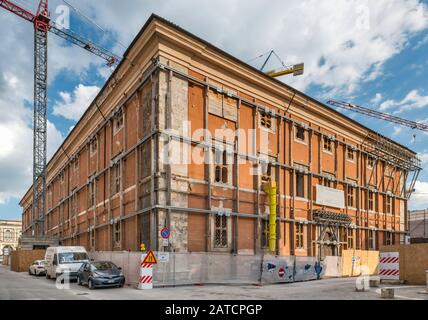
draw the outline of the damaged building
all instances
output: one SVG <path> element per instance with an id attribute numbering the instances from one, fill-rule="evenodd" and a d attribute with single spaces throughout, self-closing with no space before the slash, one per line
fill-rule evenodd
<path id="1" fill-rule="evenodd" d="M 155 250 L 163 250 L 160 230 L 167 226 L 171 232 L 171 250 L 178 252 L 225 252 L 237 254 L 256 254 L 268 251 L 269 225 L 269 199 L 263 186 L 274 181 L 277 187 L 276 204 L 276 255 L 319 256 L 341 255 L 343 249 L 377 250 L 380 245 L 402 243 L 408 231 L 407 203 L 421 165 L 413 151 L 377 133 L 303 93 L 263 73 L 190 33 L 156 15 L 152 15 L 126 52 L 122 61 L 60 147 L 48 163 L 47 172 L 46 212 L 41 219 L 39 213 L 32 214 L 32 188 L 21 199 L 24 236 L 38 235 L 42 232 L 59 239 L 62 245 L 83 245 L 90 251 L 138 251 L 141 243 Z"/>

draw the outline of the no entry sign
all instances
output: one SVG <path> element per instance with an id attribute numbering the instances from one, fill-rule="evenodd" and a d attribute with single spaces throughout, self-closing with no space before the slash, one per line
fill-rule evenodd
<path id="1" fill-rule="evenodd" d="M 283 278 L 285 274 L 285 270 L 282 266 L 278 271 L 278 276 L 281 278 Z"/>
<path id="2" fill-rule="evenodd" d="M 164 239 L 168 239 L 170 236 L 170 232 L 168 228 L 166 227 L 162 229 L 160 233 L 162 238 Z"/>

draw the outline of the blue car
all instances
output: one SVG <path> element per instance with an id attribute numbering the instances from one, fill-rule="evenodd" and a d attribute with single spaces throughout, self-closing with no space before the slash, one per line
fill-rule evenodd
<path id="1" fill-rule="evenodd" d="M 113 262 L 107 261 L 90 261 L 92 262 L 87 262 L 82 265 L 78 272 L 78 278 L 77 280 L 79 285 L 87 285 L 89 289 L 99 288 L 104 287 L 123 287 L 125 283 L 125 278 L 121 270 L 121 268 L 116 266 Z"/>

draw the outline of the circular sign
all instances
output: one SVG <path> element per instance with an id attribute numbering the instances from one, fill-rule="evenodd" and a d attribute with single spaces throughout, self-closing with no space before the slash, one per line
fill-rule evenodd
<path id="1" fill-rule="evenodd" d="M 170 236 L 170 232 L 168 228 L 166 227 L 162 229 L 160 233 L 162 238 L 164 239 L 168 239 Z"/>
<path id="2" fill-rule="evenodd" d="M 281 278 L 283 278 L 285 274 L 285 270 L 282 266 L 278 271 L 278 276 Z"/>

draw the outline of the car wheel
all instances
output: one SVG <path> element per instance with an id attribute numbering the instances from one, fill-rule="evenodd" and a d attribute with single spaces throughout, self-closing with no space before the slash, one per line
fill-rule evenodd
<path id="1" fill-rule="evenodd" d="M 47 278 L 45 279 L 50 279 L 51 278 L 49 274 L 48 273 L 47 271 L 45 277 Z"/>
<path id="2" fill-rule="evenodd" d="M 31 272 L 30 268 L 28 271 L 29 276 L 30 275 L 32 275 Z"/>
<path id="3" fill-rule="evenodd" d="M 84 285 L 83 284 L 79 275 L 77 278 L 77 284 L 80 286 Z"/>
<path id="4" fill-rule="evenodd" d="M 91 279 L 89 279 L 88 282 L 88 287 L 90 290 L 94 289 L 93 283 Z"/>

